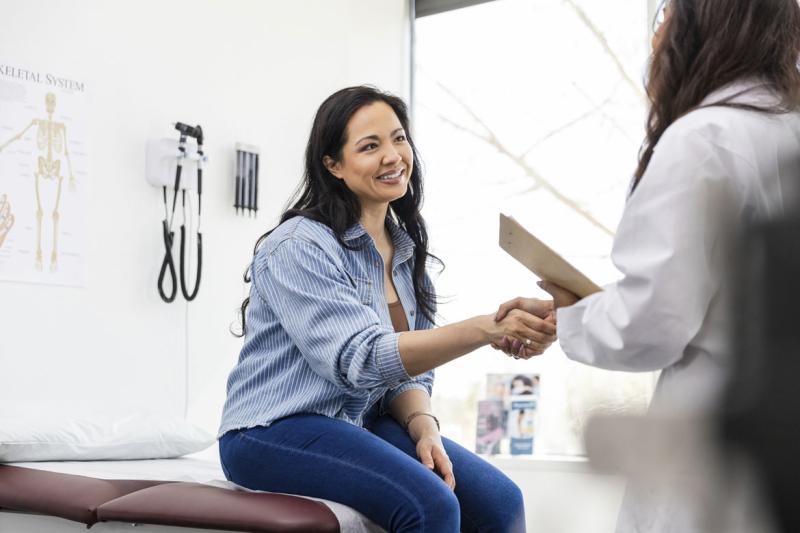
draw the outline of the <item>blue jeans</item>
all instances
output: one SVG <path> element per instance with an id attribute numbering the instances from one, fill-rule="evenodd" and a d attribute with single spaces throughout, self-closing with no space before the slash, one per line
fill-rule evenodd
<path id="1" fill-rule="evenodd" d="M 375 418 L 366 429 L 320 415 L 302 414 L 281 419 L 270 426 L 231 431 L 221 437 L 219 447 L 223 471 L 230 481 L 249 489 L 303 495 L 339 502 L 357 510 L 389 532 L 455 533 L 460 532 L 525 532 L 525 522 L 523 498 L 520 489 L 500 471 L 476 455 L 448 439 L 442 440 L 452 463 L 456 482 L 455 492 L 451 491 L 439 476 L 420 463 L 416 455 L 416 446 L 403 428 L 389 415 Z"/>

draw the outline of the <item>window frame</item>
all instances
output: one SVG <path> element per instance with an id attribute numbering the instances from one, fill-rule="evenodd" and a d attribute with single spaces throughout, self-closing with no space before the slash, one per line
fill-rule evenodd
<path id="1" fill-rule="evenodd" d="M 408 79 L 409 101 L 409 111 L 413 117 L 416 92 L 415 75 L 416 62 L 415 49 L 415 23 L 417 18 L 443 13 L 475 5 L 496 1 L 497 0 L 408 0 L 409 26 L 409 49 L 408 53 L 409 63 Z M 646 0 L 648 16 L 648 49 L 652 35 L 652 22 L 655 16 L 659 0 Z"/>
<path id="2" fill-rule="evenodd" d="M 408 41 L 409 45 L 408 56 L 408 98 L 410 115 L 414 117 L 416 98 L 416 81 L 415 77 L 416 61 L 416 19 L 464 8 L 496 1 L 497 0 L 407 0 L 408 26 Z M 646 46 L 647 50 L 651 50 L 651 44 L 653 33 L 653 22 L 660 0 L 646 0 L 647 17 L 646 21 L 647 27 L 647 39 Z M 510 464 L 524 463 L 531 458 L 510 458 L 505 457 L 502 459 Z M 659 372 L 654 372 L 652 378 L 653 388 L 657 382 Z M 554 458 L 549 456 L 537 456 L 536 459 L 541 459 L 547 462 Z M 586 461 L 586 457 L 578 457 L 568 456 L 571 460 Z"/>

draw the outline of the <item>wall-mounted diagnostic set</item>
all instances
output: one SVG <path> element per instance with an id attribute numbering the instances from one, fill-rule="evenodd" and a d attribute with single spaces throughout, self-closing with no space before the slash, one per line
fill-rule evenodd
<path id="1" fill-rule="evenodd" d="M 175 300 L 179 283 L 182 294 L 187 301 L 192 301 L 198 294 L 201 279 L 202 261 L 202 234 L 200 230 L 203 166 L 208 161 L 203 149 L 204 134 L 200 125 L 192 126 L 179 122 L 174 125 L 179 134 L 178 140 L 166 138 L 150 140 L 147 144 L 146 165 L 146 178 L 151 185 L 162 188 L 164 207 L 164 218 L 162 222 L 162 235 L 165 251 L 159 274 L 157 288 L 163 301 L 169 303 Z M 185 260 L 186 250 L 186 243 L 191 237 L 186 231 L 187 217 L 187 193 L 191 217 L 191 190 L 195 191 L 197 203 L 196 244 L 196 274 L 192 290 L 188 291 L 186 270 L 191 258 Z M 173 224 L 179 191 L 181 196 L 182 220 L 180 229 L 179 282 L 173 255 L 174 232 Z M 196 170 L 196 180 L 181 180 L 185 166 L 189 173 L 193 166 Z M 168 188 L 172 189 L 171 209 L 168 200 Z M 190 146 L 187 141 L 190 138 L 195 140 L 195 146 Z M 165 287 L 168 276 L 170 291 Z"/>

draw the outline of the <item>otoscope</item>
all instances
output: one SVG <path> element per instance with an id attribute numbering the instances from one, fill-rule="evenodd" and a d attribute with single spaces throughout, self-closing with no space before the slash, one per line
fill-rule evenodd
<path id="1" fill-rule="evenodd" d="M 197 257 L 197 267 L 195 285 L 191 294 L 187 290 L 184 264 L 185 238 L 186 191 L 182 190 L 182 207 L 184 219 L 180 229 L 180 284 L 182 293 L 187 301 L 191 301 L 196 297 L 199 290 L 202 266 L 202 235 L 200 231 L 202 187 L 202 166 L 205 158 L 203 150 L 203 132 L 200 125 L 192 126 L 178 122 L 173 125 L 180 135 L 178 146 L 177 162 L 171 214 L 168 213 L 167 194 L 167 187 L 163 186 L 163 198 L 165 206 L 165 218 L 162 224 L 163 238 L 165 246 L 165 254 L 160 271 L 158 281 L 158 290 L 161 297 L 165 302 L 170 303 L 174 300 L 177 294 L 177 277 L 172 252 L 174 233 L 172 229 L 178 193 L 180 186 L 182 169 L 186 156 L 186 145 L 187 137 L 193 137 L 197 143 L 197 182 L 198 204 Z M 164 290 L 164 280 L 168 270 L 172 283 L 172 291 L 168 296 Z"/>

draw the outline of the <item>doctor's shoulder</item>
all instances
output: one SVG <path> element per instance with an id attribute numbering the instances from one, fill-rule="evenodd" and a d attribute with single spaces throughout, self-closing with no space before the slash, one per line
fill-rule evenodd
<path id="1" fill-rule="evenodd" d="M 678 118 L 665 132 L 663 137 L 674 136 L 691 136 L 696 135 L 706 139 L 711 142 L 722 141 L 727 137 L 740 125 L 747 120 L 747 116 L 750 112 L 733 108 L 718 106 L 710 106 L 695 109 Z"/>
<path id="2" fill-rule="evenodd" d="M 742 141 L 736 140 L 730 134 L 731 120 L 728 111 L 711 108 L 704 108 L 691 111 L 674 122 L 665 130 L 654 148 L 652 156 L 643 176 L 630 198 L 639 202 L 668 193 L 671 198 L 677 198 L 676 194 L 679 190 L 684 194 L 692 194 L 705 187 L 704 182 L 731 174 L 730 159 L 724 155 Z"/>
<path id="3" fill-rule="evenodd" d="M 755 155 L 750 152 L 761 142 L 769 127 L 767 123 L 775 118 L 770 115 L 749 110 L 720 106 L 710 106 L 696 109 L 679 118 L 666 129 L 654 150 L 654 160 L 662 160 L 666 157 L 669 161 L 684 160 L 687 164 L 693 159 L 701 159 L 708 160 L 713 153 L 727 152 L 748 159 Z"/>
<path id="4" fill-rule="evenodd" d="M 783 133 L 786 120 L 796 123 L 800 115 L 796 111 L 784 112 L 771 112 L 771 107 L 767 104 L 764 111 L 739 107 L 732 105 L 716 105 L 712 104 L 693 110 L 677 120 L 665 131 L 664 136 L 687 136 L 694 139 L 701 138 L 711 146 L 745 156 L 763 144 L 772 141 L 775 136 Z"/>

